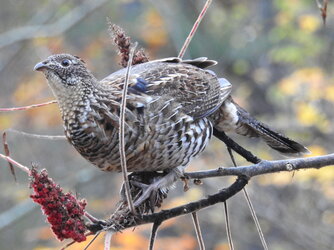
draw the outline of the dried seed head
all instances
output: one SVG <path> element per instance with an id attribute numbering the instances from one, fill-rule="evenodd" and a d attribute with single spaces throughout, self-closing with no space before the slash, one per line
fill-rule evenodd
<path id="1" fill-rule="evenodd" d="M 34 193 L 30 196 L 34 202 L 40 204 L 43 212 L 47 217 L 47 221 L 51 224 L 51 229 L 60 241 L 70 238 L 77 242 L 81 242 L 86 240 L 85 232 L 86 228 L 83 218 L 86 204 L 86 200 L 79 200 L 70 193 L 63 193 L 62 188 L 58 185 L 49 177 L 47 172 L 44 168 L 39 174 L 36 168 L 32 168 L 30 175 L 31 177 L 30 187 L 34 190 Z"/>

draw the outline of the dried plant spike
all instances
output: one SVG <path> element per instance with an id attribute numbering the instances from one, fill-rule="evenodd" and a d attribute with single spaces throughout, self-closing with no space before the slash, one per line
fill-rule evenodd
<path id="1" fill-rule="evenodd" d="M 121 57 L 121 61 L 120 63 L 123 68 L 127 67 L 128 59 L 129 61 L 130 46 L 131 44 L 130 39 L 131 38 L 126 36 L 124 31 L 122 28 L 115 24 L 112 24 L 108 19 L 109 31 L 110 35 L 113 41 L 117 47 L 118 49 L 118 53 Z"/>
<path id="2" fill-rule="evenodd" d="M 5 132 L 3 132 L 3 142 L 4 152 L 6 156 L 10 157 L 10 153 L 9 148 L 7 141 L 7 133 Z M 17 182 L 17 180 L 14 167 L 12 163 L 9 161 L 8 160 L 9 167 L 12 175 L 13 175 L 15 182 Z"/>
<path id="3" fill-rule="evenodd" d="M 135 53 L 134 58 L 132 62 L 132 66 L 133 65 L 144 63 L 149 61 L 149 59 L 147 55 L 145 53 L 144 49 L 142 48 L 140 49 Z"/>
<path id="4" fill-rule="evenodd" d="M 70 238 L 77 242 L 81 242 L 86 240 L 86 227 L 83 219 L 85 212 L 86 200 L 78 200 L 75 196 L 70 193 L 64 193 L 61 187 L 54 182 L 48 175 L 47 171 L 44 169 L 39 173 L 34 166 L 30 171 L 31 180 L 30 185 L 34 192 L 30 197 L 32 198 L 34 202 L 40 204 L 44 214 L 47 216 L 47 220 L 51 225 L 51 229 L 60 241 Z"/>
<path id="5" fill-rule="evenodd" d="M 117 25 L 112 23 L 110 19 L 107 19 L 109 28 L 108 29 L 111 37 L 114 43 L 117 47 L 118 49 L 118 53 L 121 57 L 121 60 L 120 65 L 125 68 L 127 66 L 129 59 L 131 43 L 131 41 L 130 37 L 126 35 L 124 31 L 121 27 Z M 146 62 L 150 61 L 149 60 L 145 53 L 143 49 L 139 49 L 134 55 L 132 62 L 132 65 L 139 64 Z"/>

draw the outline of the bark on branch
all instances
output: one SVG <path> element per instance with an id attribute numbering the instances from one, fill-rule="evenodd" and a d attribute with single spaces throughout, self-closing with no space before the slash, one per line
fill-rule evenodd
<path id="1" fill-rule="evenodd" d="M 246 166 L 232 167 L 234 168 L 224 167 L 220 167 L 216 169 L 212 170 L 201 171 L 185 173 L 185 176 L 191 179 L 200 179 L 212 177 L 225 176 L 246 176 L 250 178 L 254 176 L 285 171 L 291 171 L 303 169 L 307 169 L 311 168 L 318 169 L 326 166 L 333 165 L 334 168 L 334 153 L 331 154 L 320 156 L 304 158 L 299 158 L 283 160 L 271 161 L 267 161 L 263 160 L 257 164 Z"/>

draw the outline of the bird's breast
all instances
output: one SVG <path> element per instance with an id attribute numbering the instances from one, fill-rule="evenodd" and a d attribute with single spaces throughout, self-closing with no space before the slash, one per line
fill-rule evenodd
<path id="1" fill-rule="evenodd" d="M 127 162 L 128 171 L 153 171 L 171 169 L 181 166 L 186 166 L 192 158 L 199 154 L 207 145 L 212 133 L 212 126 L 210 121 L 205 118 L 196 120 L 180 111 L 179 105 L 173 105 L 168 102 L 161 103 L 157 103 L 139 110 L 127 110 L 125 120 L 125 151 Z M 74 115 L 70 112 L 65 122 L 65 134 L 70 142 L 83 157 L 101 169 L 107 171 L 121 171 L 120 160 L 118 110 L 114 109 L 105 110 L 92 108 L 92 111 L 85 115 L 78 116 Z"/>

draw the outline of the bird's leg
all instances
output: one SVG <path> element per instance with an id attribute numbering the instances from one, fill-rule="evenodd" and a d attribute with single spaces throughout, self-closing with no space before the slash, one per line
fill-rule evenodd
<path id="1" fill-rule="evenodd" d="M 153 200 L 159 190 L 162 190 L 167 189 L 180 178 L 183 174 L 183 168 L 176 168 L 172 170 L 168 173 L 168 174 L 156 180 L 152 183 L 148 185 L 149 184 L 145 184 L 134 181 L 130 182 L 134 185 L 142 189 L 142 193 L 140 197 L 134 202 L 134 206 L 137 207 L 139 206 L 148 199 L 149 199 Z"/>

